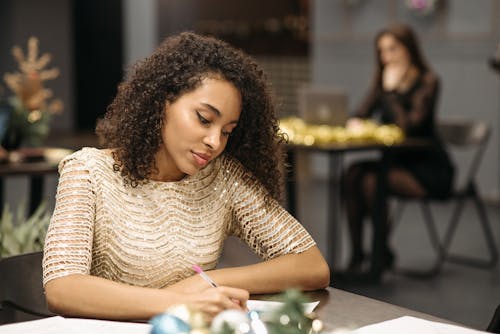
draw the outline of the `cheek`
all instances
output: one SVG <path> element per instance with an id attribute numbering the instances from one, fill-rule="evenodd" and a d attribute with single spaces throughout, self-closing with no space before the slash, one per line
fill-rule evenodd
<path id="1" fill-rule="evenodd" d="M 188 116 L 187 113 L 181 113 L 177 112 L 177 113 L 168 119 L 165 124 L 166 132 L 168 132 L 168 136 L 171 137 L 173 136 L 179 138 L 188 135 L 196 130 L 195 124 L 193 122 Z"/>

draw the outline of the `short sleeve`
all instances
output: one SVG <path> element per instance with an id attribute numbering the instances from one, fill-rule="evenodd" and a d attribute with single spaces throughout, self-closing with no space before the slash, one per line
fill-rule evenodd
<path id="1" fill-rule="evenodd" d="M 233 225 L 233 233 L 245 242 L 260 257 L 266 260 L 287 254 L 302 253 L 316 244 L 310 235 L 300 223 L 290 214 L 274 199 L 268 195 L 264 187 L 254 176 L 239 165 L 234 174 L 235 178 L 234 182 Z"/>
<path id="2" fill-rule="evenodd" d="M 93 234 L 95 214 L 95 194 L 90 171 L 87 165 L 88 160 L 77 152 L 61 162 L 59 166 L 59 182 L 57 190 L 55 207 L 47 233 L 44 247 L 43 270 L 43 286 L 49 281 L 56 278 L 73 274 L 89 274 L 91 265 Z"/>

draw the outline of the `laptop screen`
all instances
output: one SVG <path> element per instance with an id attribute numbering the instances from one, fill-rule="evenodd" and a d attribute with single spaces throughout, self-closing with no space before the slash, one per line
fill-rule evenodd
<path id="1" fill-rule="evenodd" d="M 346 93 L 337 87 L 305 85 L 299 88 L 298 94 L 299 110 L 299 117 L 303 118 L 307 123 L 316 124 L 324 124 L 334 126 L 344 126 L 348 118 L 348 98 Z"/>

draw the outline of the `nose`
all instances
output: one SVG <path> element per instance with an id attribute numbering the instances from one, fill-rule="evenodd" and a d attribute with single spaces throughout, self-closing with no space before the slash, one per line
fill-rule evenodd
<path id="1" fill-rule="evenodd" d="M 213 151 L 215 151 L 219 149 L 221 145 L 221 132 L 219 131 L 210 131 L 204 138 L 204 143 Z"/>

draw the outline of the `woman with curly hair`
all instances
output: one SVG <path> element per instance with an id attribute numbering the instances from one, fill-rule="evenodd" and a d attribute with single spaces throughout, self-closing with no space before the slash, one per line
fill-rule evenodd
<path id="1" fill-rule="evenodd" d="M 65 158 L 59 165 L 60 176 L 55 209 L 46 238 L 43 267 L 45 292 L 50 310 L 63 315 L 115 319 L 146 319 L 176 304 L 187 304 L 212 316 L 227 308 L 244 308 L 250 293 L 271 293 L 294 287 L 310 290 L 326 287 L 329 282 L 329 269 L 312 238 L 300 224 L 279 205 L 282 179 L 282 138 L 279 133 L 271 94 L 262 71 L 250 57 L 219 40 L 190 33 L 183 33 L 166 39 L 151 56 L 138 63 L 129 76 L 119 87 L 117 95 L 96 129 L 104 149 L 85 148 Z M 230 234 L 241 238 L 264 260 L 260 263 L 234 268 L 215 269 L 225 240 Z M 218 285 L 215 289 L 192 270 L 193 264 L 199 264 Z"/>

